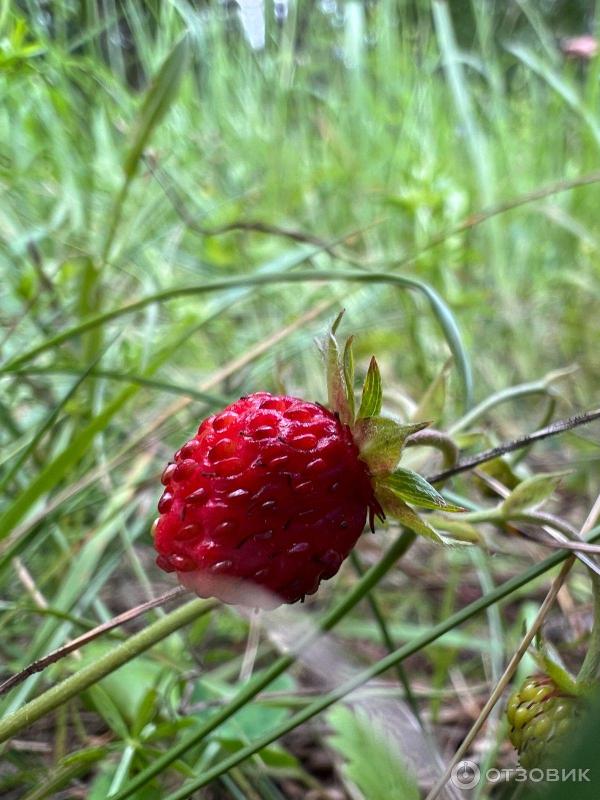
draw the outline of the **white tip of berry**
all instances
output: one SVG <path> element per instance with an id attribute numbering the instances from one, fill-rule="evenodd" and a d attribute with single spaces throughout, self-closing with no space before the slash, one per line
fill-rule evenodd
<path id="1" fill-rule="evenodd" d="M 235 579 L 212 574 L 207 571 L 198 570 L 186 572 L 176 572 L 181 585 L 193 592 L 203 599 L 216 598 L 226 604 L 266 610 L 271 610 L 283 604 L 281 598 L 259 586 L 240 579 Z"/>

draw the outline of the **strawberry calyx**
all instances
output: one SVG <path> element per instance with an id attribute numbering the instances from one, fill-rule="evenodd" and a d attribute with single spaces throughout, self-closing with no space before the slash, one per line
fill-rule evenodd
<path id="1" fill-rule="evenodd" d="M 349 337 L 342 348 L 335 336 L 343 315 L 342 310 L 320 346 L 326 365 L 329 407 L 350 430 L 359 451 L 360 458 L 367 466 L 374 492 L 374 501 L 370 507 L 370 521 L 372 530 L 375 515 L 383 521 L 387 516 L 395 519 L 416 534 L 441 544 L 465 544 L 457 531 L 455 535 L 440 532 L 412 507 L 443 512 L 461 512 L 466 509 L 450 503 L 424 478 L 416 472 L 399 466 L 404 447 L 409 437 L 430 425 L 430 421 L 404 422 L 382 414 L 383 394 L 381 374 L 376 359 L 372 356 L 365 379 L 357 412 L 354 390 L 355 374 L 354 370 L 353 337 Z"/>

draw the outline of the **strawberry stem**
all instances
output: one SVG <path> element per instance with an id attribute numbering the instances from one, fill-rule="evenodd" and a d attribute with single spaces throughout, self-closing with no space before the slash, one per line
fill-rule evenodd
<path id="1" fill-rule="evenodd" d="M 459 451 L 458 447 L 452 438 L 448 435 L 435 429 L 428 428 L 416 432 L 410 435 L 405 442 L 405 447 L 424 446 L 432 447 L 440 451 L 443 456 L 445 468 L 450 468 L 454 466 L 458 459 Z"/>

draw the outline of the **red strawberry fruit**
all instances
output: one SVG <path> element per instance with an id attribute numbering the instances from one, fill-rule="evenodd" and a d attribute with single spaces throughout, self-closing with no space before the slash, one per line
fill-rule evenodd
<path id="1" fill-rule="evenodd" d="M 295 602 L 316 591 L 320 582 L 336 574 L 364 529 L 367 515 L 372 529 L 375 515 L 384 518 L 384 509 L 416 532 L 432 538 L 442 538 L 406 504 L 405 498 L 424 507 L 456 511 L 424 479 L 409 470 L 395 470 L 405 438 L 426 425 L 422 423 L 402 424 L 378 415 L 381 408 L 381 381 L 375 359 L 371 362 L 358 415 L 354 411 L 351 339 L 341 357 L 334 334 L 339 317 L 326 343 L 330 409 L 302 399 L 259 392 L 242 398 L 201 423 L 197 434 L 179 449 L 161 477 L 165 488 L 158 504 L 159 517 L 154 526 L 157 565 L 167 572 L 177 572 L 181 583 L 203 597 L 215 596 L 225 602 L 268 606 Z M 249 590 L 255 585 L 265 591 L 259 596 Z"/>
<path id="2" fill-rule="evenodd" d="M 368 509 L 372 515 L 379 510 L 366 464 L 361 459 L 349 429 L 334 414 L 321 406 L 295 398 L 260 392 L 241 399 L 202 423 L 197 435 L 176 453 L 174 462 L 167 467 L 162 478 L 166 488 L 159 503 L 160 518 L 156 527 L 155 541 L 159 564 L 164 570 L 181 572 L 181 580 L 203 594 L 214 595 L 212 576 L 223 576 L 259 584 L 290 603 L 316 591 L 321 579 L 333 577 L 364 529 Z M 234 579 L 226 588 L 236 596 Z"/>

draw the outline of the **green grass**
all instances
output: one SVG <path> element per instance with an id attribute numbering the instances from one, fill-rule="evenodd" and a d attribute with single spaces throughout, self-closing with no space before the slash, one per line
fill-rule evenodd
<path id="1" fill-rule="evenodd" d="M 281 388 L 324 401 L 326 392 L 314 339 L 345 306 L 344 329 L 356 334 L 357 370 L 361 378 L 374 351 L 383 371 L 388 411 L 431 418 L 473 452 L 598 403 L 600 238 L 598 234 L 600 123 L 597 107 L 600 59 L 583 65 L 565 61 L 556 45 L 561 34 L 583 31 L 585 16 L 557 16 L 560 4 L 517 3 L 507 11 L 482 2 L 456 4 L 385 0 L 328 14 L 309 3 L 294 4 L 280 27 L 268 9 L 266 49 L 254 53 L 225 7 L 172 2 L 39 3 L 0 3 L 0 273 L 3 279 L 0 306 L 0 653 L 6 677 L 82 632 L 174 585 L 153 564 L 150 531 L 162 465 L 209 411 L 251 390 Z M 249 626 L 246 621 L 225 607 L 197 620 L 79 694 L 70 695 L 2 751 L 0 793 L 10 798 L 133 796 L 139 800 L 184 796 L 183 781 L 212 782 L 206 797 L 282 798 L 320 785 L 290 740 L 268 738 L 325 708 L 344 682 L 323 686 L 293 718 L 308 686 L 303 672 L 286 661 L 276 713 L 266 693 L 229 718 Z M 498 605 L 497 587 L 521 577 L 546 551 L 480 524 L 494 557 L 418 544 L 404 555 L 405 570 L 376 571 L 393 531 L 364 539 L 355 569 L 376 569 L 371 588 L 348 566 L 296 615 L 338 621 L 337 652 L 371 678 L 382 668 L 390 686 L 403 688 L 445 753 L 456 748 L 469 726 L 465 715 L 450 733 L 441 722 L 455 678 L 490 691 L 518 643 L 522 621 L 543 596 L 548 579 L 538 578 Z M 538 445 L 517 468 L 520 479 L 529 471 L 572 470 L 549 507 L 578 528 L 599 489 L 598 440 L 592 428 Z M 106 659 L 125 637 L 117 633 L 26 680 L 0 700 L 0 715 L 8 715 L 89 666 L 87 649 Z M 493 501 L 469 475 L 451 486 L 481 510 Z M 587 573 L 576 569 L 568 587 L 576 605 L 591 602 Z M 502 725 L 493 725 L 489 763 L 509 764 Z M 278 646 L 262 635 L 254 681 L 278 658 Z M 126 631 L 169 627 L 168 609 L 151 611 Z M 125 789 L 162 756 L 165 768 L 145 788 Z M 461 613 L 480 594 L 489 609 L 460 627 Z M 568 631 L 557 642 L 572 667 L 581 655 Z M 222 712 L 225 729 L 206 723 L 206 707 Z M 464 417 L 471 371 L 476 412 Z M 320 749 L 335 752 L 320 728 L 311 728 Z M 431 463 L 411 451 L 411 465 L 429 472 Z M 196 729 L 204 734 L 188 749 L 180 744 Z M 322 781 L 344 786 L 344 770 Z"/>

